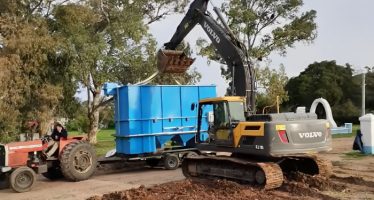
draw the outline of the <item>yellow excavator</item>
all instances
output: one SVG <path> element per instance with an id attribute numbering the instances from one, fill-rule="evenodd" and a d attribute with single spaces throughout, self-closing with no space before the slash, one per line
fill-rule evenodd
<path id="1" fill-rule="evenodd" d="M 210 177 L 230 179 L 262 186 L 266 189 L 278 188 L 282 185 L 284 175 L 293 172 L 300 172 L 308 174 L 329 177 L 331 173 L 331 162 L 320 158 L 317 153 L 331 150 L 331 130 L 328 121 L 317 118 L 316 114 L 308 113 L 290 113 L 256 114 L 255 103 L 256 82 L 254 69 L 250 64 L 245 46 L 236 38 L 225 22 L 218 8 L 213 9 L 217 15 L 221 25 L 214 19 L 207 10 L 209 0 L 194 0 L 188 11 L 171 39 L 158 54 L 158 70 L 165 73 L 180 73 L 185 72 L 194 60 L 186 56 L 183 52 L 175 50 L 185 37 L 199 23 L 210 39 L 217 51 L 230 69 L 232 77 L 231 91 L 233 96 L 204 99 L 199 102 L 197 132 L 197 148 L 201 154 L 191 154 L 185 158 L 182 163 L 183 174 L 187 177 Z M 202 134 L 208 134 L 208 139 L 203 141 L 198 137 Z M 202 123 L 204 119 L 209 123 Z M 223 156 L 221 152 L 226 152 Z"/>

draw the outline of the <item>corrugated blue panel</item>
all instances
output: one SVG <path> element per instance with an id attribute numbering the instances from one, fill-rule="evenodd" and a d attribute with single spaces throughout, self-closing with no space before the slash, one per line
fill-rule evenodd
<path id="1" fill-rule="evenodd" d="M 115 114 L 116 130 L 116 134 L 119 135 L 124 135 L 129 132 L 129 126 L 128 121 L 124 120 L 127 119 L 128 119 L 128 101 L 127 96 L 128 98 L 128 92 L 127 87 L 125 90 L 125 87 L 119 87 L 121 88 L 117 88 L 117 92 L 115 96 L 114 95 L 115 101 Z"/>
<path id="2" fill-rule="evenodd" d="M 181 114 L 180 93 L 180 87 L 176 86 L 168 86 L 166 87 L 162 87 L 162 99 L 163 121 L 163 132 L 174 132 L 178 131 L 178 128 L 181 127 Z"/>
<path id="3" fill-rule="evenodd" d="M 132 119 L 137 120 L 141 119 L 142 115 L 141 102 L 142 96 L 141 91 L 141 87 L 129 86 L 127 86 L 128 94 L 126 97 L 126 93 L 122 93 L 120 94 L 125 94 L 122 98 L 124 99 L 128 99 L 128 117 L 122 119 Z M 124 87 L 120 89 L 122 89 L 126 90 L 126 87 Z"/>
<path id="4" fill-rule="evenodd" d="M 155 137 L 153 136 L 145 136 L 143 137 L 120 138 L 118 136 L 116 139 L 116 150 L 118 153 L 129 154 L 134 154 L 151 153 L 156 151 L 156 146 Z"/>
<path id="5" fill-rule="evenodd" d="M 181 90 L 181 107 L 183 120 L 182 121 L 182 127 L 191 126 L 195 127 L 197 122 L 197 112 L 198 108 L 199 94 L 198 87 L 182 87 Z"/>
<path id="6" fill-rule="evenodd" d="M 141 87 L 141 96 L 142 118 L 142 134 L 153 133 L 161 133 L 162 131 L 162 113 L 161 92 L 161 87 L 159 86 L 145 86 Z"/>
<path id="7" fill-rule="evenodd" d="M 125 86 L 119 88 L 119 93 L 117 96 L 116 103 L 117 107 L 116 108 L 118 112 L 117 117 L 117 122 L 118 126 L 116 126 L 116 130 L 118 135 L 124 136 L 138 134 L 142 132 L 142 128 L 140 118 L 141 120 L 141 116 L 142 110 L 140 104 L 141 100 L 140 87 Z"/>
<path id="8" fill-rule="evenodd" d="M 197 129 L 197 115 L 199 96 L 199 87 L 190 86 L 186 86 L 181 88 L 181 106 L 183 119 L 182 117 L 182 123 L 183 131 L 196 131 Z M 183 144 L 181 145 L 186 145 L 186 142 L 193 138 L 194 138 L 195 134 L 181 134 L 180 137 Z"/>

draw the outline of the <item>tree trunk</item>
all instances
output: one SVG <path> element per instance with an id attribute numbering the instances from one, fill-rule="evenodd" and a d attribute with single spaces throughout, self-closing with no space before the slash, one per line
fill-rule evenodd
<path id="1" fill-rule="evenodd" d="M 89 121 L 90 123 L 89 128 L 88 139 L 91 144 L 96 144 L 97 142 L 97 133 L 99 129 L 99 112 L 97 109 L 90 113 Z"/>
<path id="2" fill-rule="evenodd" d="M 99 106 L 100 102 L 101 88 L 97 88 L 95 93 L 93 93 L 91 105 L 91 106 L 88 107 L 90 108 L 88 112 L 89 124 L 88 139 L 91 144 L 96 144 L 97 142 L 97 133 L 99 129 L 99 120 L 100 110 Z"/>
<path id="3" fill-rule="evenodd" d="M 49 121 L 48 119 L 41 121 L 39 127 L 40 125 L 39 136 L 41 137 L 47 134 L 51 134 L 52 130 L 50 129 L 53 128 L 54 123 L 55 119 L 54 121 L 53 117 L 50 117 Z"/>

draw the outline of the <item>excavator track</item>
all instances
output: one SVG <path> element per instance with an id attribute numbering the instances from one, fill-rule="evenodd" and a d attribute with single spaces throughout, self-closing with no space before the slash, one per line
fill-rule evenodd
<path id="1" fill-rule="evenodd" d="M 248 183 L 252 184 L 257 185 L 267 190 L 277 188 L 281 186 L 283 182 L 283 175 L 282 170 L 279 165 L 273 162 L 259 162 L 251 161 L 243 159 L 224 156 L 216 156 L 200 155 L 193 157 L 188 157 L 183 160 L 182 167 L 183 174 L 187 177 L 203 177 L 223 178 L 236 181 Z"/>
<path id="2" fill-rule="evenodd" d="M 183 161 L 182 166 L 182 170 L 185 177 L 195 177 L 206 178 L 210 177 L 217 178 L 221 178 L 258 185 L 267 190 L 277 188 L 282 185 L 284 178 L 284 174 L 286 175 L 291 172 L 299 172 L 329 178 L 332 173 L 332 166 L 331 162 L 316 155 L 310 155 L 288 156 L 277 162 L 260 162 L 234 157 L 223 156 L 203 155 L 198 155 L 200 156 L 186 157 Z"/>
<path id="3" fill-rule="evenodd" d="M 328 178 L 332 175 L 332 166 L 331 161 L 324 159 L 317 155 L 300 155 L 298 156 L 288 156 L 284 157 L 284 159 L 279 162 L 278 162 L 284 174 L 286 175 L 290 172 L 300 172 L 311 175 L 318 175 L 323 177 Z"/>
<path id="4" fill-rule="evenodd" d="M 315 156 L 314 159 L 318 167 L 319 172 L 318 173 L 319 176 L 322 176 L 329 179 L 332 174 L 332 165 L 331 161 L 324 159 L 318 156 Z"/>
<path id="5" fill-rule="evenodd" d="M 277 188 L 281 186 L 283 182 L 283 174 L 281 169 L 278 164 L 274 163 L 257 163 L 264 171 L 266 175 L 266 183 L 264 188 L 267 189 L 272 189 Z"/>

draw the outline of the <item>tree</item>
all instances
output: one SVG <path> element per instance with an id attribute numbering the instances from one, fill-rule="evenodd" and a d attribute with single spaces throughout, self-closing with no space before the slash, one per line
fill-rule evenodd
<path id="1" fill-rule="evenodd" d="M 69 4 L 57 6 L 53 13 L 55 18 L 54 25 L 57 34 L 64 38 L 68 48 L 65 49 L 64 53 L 70 56 L 72 61 L 71 66 L 74 71 L 76 77 L 89 91 L 88 109 L 89 127 L 88 137 L 91 143 L 96 143 L 96 136 L 99 126 L 99 114 L 111 100 L 101 96 L 103 83 L 108 81 L 121 82 L 122 84 L 135 83 L 140 81 L 146 78 L 156 71 L 155 65 L 156 43 L 152 36 L 148 32 L 148 25 L 160 19 L 166 15 L 173 12 L 180 12 L 187 2 L 185 0 L 181 5 L 180 1 L 162 0 L 144 1 L 146 0 L 132 1 L 87 0 Z"/>
<path id="2" fill-rule="evenodd" d="M 260 65 L 260 61 L 267 59 L 272 52 L 278 52 L 285 56 L 287 48 L 293 47 L 296 42 L 312 42 L 317 36 L 315 20 L 316 14 L 316 10 L 311 10 L 301 13 L 300 10 L 303 4 L 303 0 L 281 0 L 277 1 L 269 0 L 233 0 L 224 2 L 221 7 L 223 12 L 227 16 L 229 26 L 240 41 L 245 45 L 251 65 L 256 66 Z M 221 57 L 217 53 L 212 45 L 203 39 L 199 39 L 197 43 L 200 55 L 208 56 L 209 59 L 225 64 Z M 227 80 L 231 80 L 231 73 L 226 67 L 221 67 L 222 76 Z M 260 71 L 267 71 L 266 67 L 265 69 L 259 69 L 257 73 L 262 80 L 266 77 L 271 78 L 265 74 L 262 79 Z M 280 95 L 285 93 L 284 89 L 278 88 L 281 89 Z"/>
<path id="3" fill-rule="evenodd" d="M 264 89 L 260 88 L 257 94 L 257 107 L 261 113 L 265 107 L 275 107 L 277 98 L 278 97 L 279 104 L 288 101 L 288 94 L 285 88 L 288 81 L 288 78 L 286 74 L 283 64 L 278 71 L 274 69 L 270 69 L 268 66 L 263 69 L 258 69 L 257 72 L 258 78 L 257 76 L 258 84 Z"/>
<path id="4" fill-rule="evenodd" d="M 52 61 L 58 59 L 59 39 L 50 33 L 47 21 L 43 14 L 48 14 L 44 8 L 53 1 L 40 1 L 32 0 L 20 1 L 0 0 L 0 33 L 1 37 L 0 52 L 0 67 L 5 76 L 1 76 L 0 87 L 6 92 L 2 97 L 2 125 L 0 132 L 17 132 L 21 130 L 25 121 L 30 120 L 37 120 L 41 122 L 42 132 L 46 130 L 48 120 L 52 118 L 61 98 L 62 90 L 63 86 L 60 78 L 61 74 L 56 73 L 57 70 Z"/>
<path id="5" fill-rule="evenodd" d="M 18 109 L 20 108 L 24 100 L 25 99 L 21 96 L 19 94 L 22 89 L 23 82 L 21 78 L 17 75 L 19 68 L 10 66 L 17 66 L 17 60 L 10 54 L 8 58 L 2 55 L 0 58 L 0 90 L 2 91 L 0 97 L 0 142 L 9 142 L 15 136 L 14 132 L 16 132 L 19 127 L 20 123 L 18 122 L 20 117 L 20 113 Z"/>
<path id="6" fill-rule="evenodd" d="M 316 62 L 308 66 L 299 76 L 291 78 L 287 84 L 286 89 L 288 92 L 290 99 L 288 103 L 291 107 L 304 106 L 310 106 L 315 99 L 321 97 L 326 99 L 331 106 L 334 113 L 334 117 L 353 116 L 357 116 L 358 109 L 355 102 L 359 102 L 360 96 L 360 83 L 355 80 L 353 76 L 353 70 L 349 64 L 344 65 L 346 66 L 337 65 L 335 61 L 324 61 L 320 62 Z"/>

